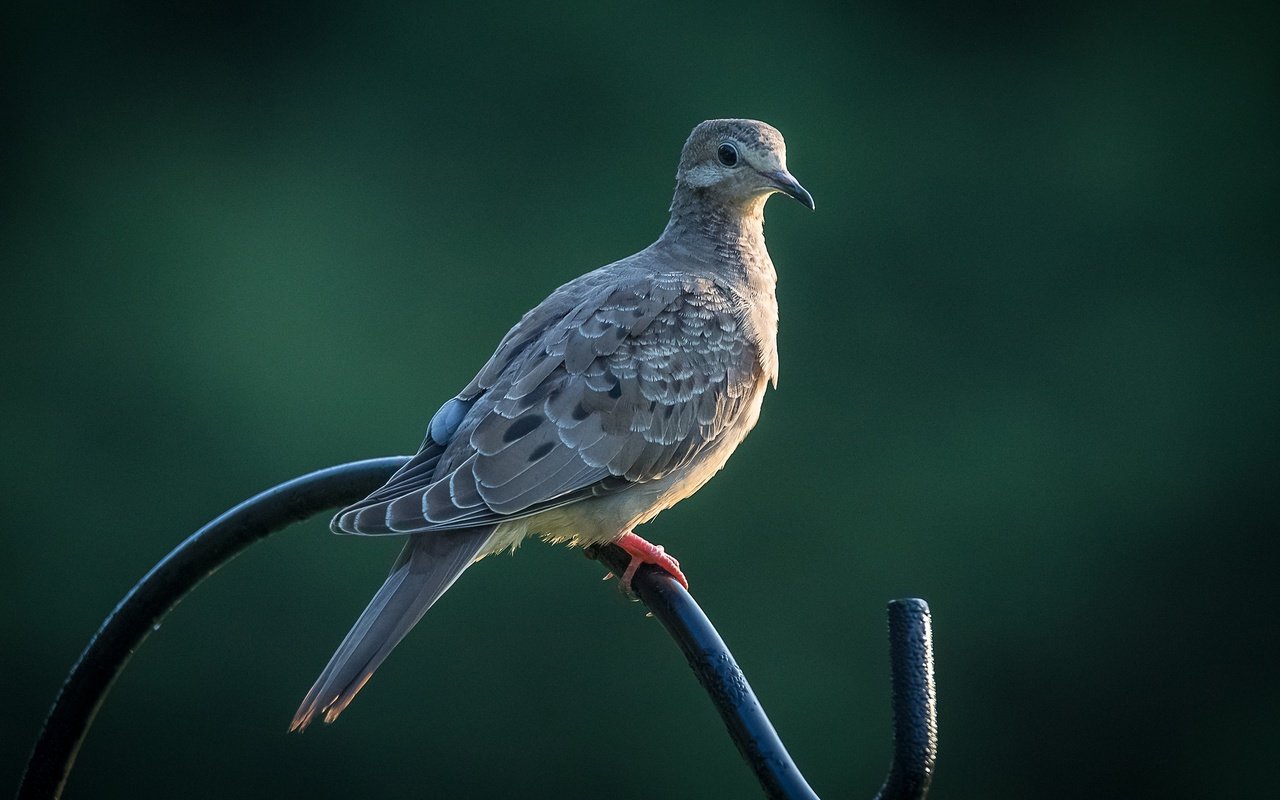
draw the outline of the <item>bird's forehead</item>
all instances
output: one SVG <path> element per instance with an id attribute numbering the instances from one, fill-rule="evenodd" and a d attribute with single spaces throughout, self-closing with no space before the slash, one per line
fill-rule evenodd
<path id="1" fill-rule="evenodd" d="M 730 138 L 745 147 L 761 153 L 771 152 L 780 154 L 785 153 L 785 143 L 779 131 L 764 122 L 742 119 L 722 119 L 703 122 L 694 129 L 685 148 L 685 155 L 691 155 L 711 144 L 717 144 Z"/>

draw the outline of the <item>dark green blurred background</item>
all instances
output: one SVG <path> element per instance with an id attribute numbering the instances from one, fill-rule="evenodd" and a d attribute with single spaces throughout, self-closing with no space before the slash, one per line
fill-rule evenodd
<path id="1" fill-rule="evenodd" d="M 1270 615 L 1277 593 L 1278 75 L 1276 25 L 1267 8 L 1006 3 L 734 4 L 428 10 L 318 3 L 297 8 L 27 4 L 3 12 L 3 531 L 0 783 L 14 785 L 46 708 L 89 634 L 126 589 L 189 531 L 250 494 L 315 467 L 414 449 L 433 410 L 469 379 L 516 317 L 564 280 L 645 246 L 663 227 L 679 147 L 695 122 L 720 115 L 764 118 L 788 136 L 790 166 L 817 198 L 818 213 L 774 199 L 766 228 L 780 280 L 782 377 L 756 432 L 709 488 L 644 531 L 677 554 L 816 790 L 828 797 L 871 797 L 889 761 L 889 703 L 883 603 L 894 596 L 925 596 L 935 611 L 942 741 L 934 797 L 1234 797 L 1274 790 L 1280 637 Z M 399 543 L 330 536 L 319 518 L 258 545 L 193 594 L 146 643 L 102 710 L 71 779 L 68 797 L 754 797 L 756 786 L 661 626 L 621 599 L 579 553 L 536 543 L 472 570 L 387 663 L 338 725 L 286 737 L 292 711 L 384 574 Z"/>

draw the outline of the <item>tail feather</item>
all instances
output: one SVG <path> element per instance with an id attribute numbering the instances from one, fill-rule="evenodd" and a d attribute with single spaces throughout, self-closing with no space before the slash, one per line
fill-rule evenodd
<path id="1" fill-rule="evenodd" d="M 416 535 L 408 542 L 387 579 L 345 638 L 302 702 L 290 725 L 290 731 L 303 731 L 319 713 L 326 722 L 332 722 L 351 702 L 373 673 L 401 640 L 475 559 L 491 535 L 493 527 Z"/>

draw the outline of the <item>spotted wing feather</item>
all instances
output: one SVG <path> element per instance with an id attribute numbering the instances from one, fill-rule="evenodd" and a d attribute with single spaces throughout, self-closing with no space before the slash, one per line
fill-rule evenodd
<path id="1" fill-rule="evenodd" d="M 528 314 L 504 339 L 495 354 L 466 389 L 437 414 L 453 424 L 433 423 L 422 451 L 387 486 L 335 517 L 335 530 L 362 534 L 422 532 L 478 526 L 526 516 L 663 477 L 691 462 L 742 413 L 761 372 L 757 351 L 737 314 L 732 294 L 709 278 L 652 275 L 624 286 L 599 286 L 561 313 L 547 313 L 556 295 Z M 450 427 L 447 444 L 435 436 Z"/>

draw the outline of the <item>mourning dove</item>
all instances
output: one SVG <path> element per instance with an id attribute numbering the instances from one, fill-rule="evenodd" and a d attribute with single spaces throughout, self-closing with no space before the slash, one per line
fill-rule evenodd
<path id="1" fill-rule="evenodd" d="M 304 730 L 318 712 L 330 723 L 345 709 L 388 654 L 466 568 L 485 556 L 516 546 L 529 534 L 580 545 L 618 543 L 633 557 L 624 585 L 642 562 L 660 565 L 687 586 L 675 560 L 631 531 L 702 487 L 723 465 L 758 420 L 766 385 L 777 380 L 775 272 L 763 239 L 763 207 L 770 194 L 784 192 L 812 210 L 813 198 L 786 169 L 784 139 L 774 127 L 752 120 L 706 120 L 694 128 L 682 150 L 668 224 L 658 240 L 640 252 L 569 281 L 530 311 L 509 331 L 474 379 L 434 414 L 418 454 L 371 496 L 339 512 L 331 524 L 335 533 L 408 536 L 390 574 L 306 696 L 293 719 L 290 730 Z"/>

